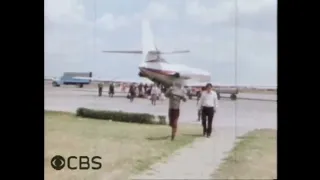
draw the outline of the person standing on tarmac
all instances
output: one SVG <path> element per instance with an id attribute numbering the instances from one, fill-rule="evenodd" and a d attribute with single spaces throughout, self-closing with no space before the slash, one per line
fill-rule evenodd
<path id="1" fill-rule="evenodd" d="M 132 83 L 130 86 L 129 90 L 130 102 L 134 102 L 133 101 L 136 95 L 136 88 L 134 84 Z"/>
<path id="2" fill-rule="evenodd" d="M 144 90 L 145 96 L 147 94 L 148 86 L 148 84 L 145 84 L 144 86 Z"/>
<path id="3" fill-rule="evenodd" d="M 158 87 L 155 85 L 154 84 L 151 88 L 151 101 L 152 105 L 154 105 L 155 107 L 156 103 L 158 96 Z"/>
<path id="4" fill-rule="evenodd" d="M 113 97 L 114 93 L 114 85 L 112 82 L 109 87 L 109 97 Z"/>
<path id="5" fill-rule="evenodd" d="M 141 82 L 138 86 L 138 97 L 143 97 L 143 85 Z"/>
<path id="6" fill-rule="evenodd" d="M 188 98 L 191 99 L 191 87 L 186 87 L 188 86 L 185 87 L 187 94 Z"/>
<path id="7" fill-rule="evenodd" d="M 100 82 L 98 85 L 98 96 L 102 96 L 103 88 L 103 82 Z"/>

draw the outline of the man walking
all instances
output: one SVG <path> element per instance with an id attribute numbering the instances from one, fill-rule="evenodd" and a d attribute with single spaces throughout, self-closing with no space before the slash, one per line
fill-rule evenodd
<path id="1" fill-rule="evenodd" d="M 136 95 L 136 87 L 133 82 L 130 86 L 129 91 L 129 96 L 130 102 L 134 102 L 133 101 Z"/>
<path id="2" fill-rule="evenodd" d="M 141 82 L 138 86 L 138 97 L 143 97 L 143 85 Z"/>
<path id="3" fill-rule="evenodd" d="M 180 83 L 176 83 L 175 82 L 174 87 L 169 88 L 165 94 L 165 96 L 169 98 L 169 110 L 168 114 L 169 118 L 169 124 L 171 127 L 172 128 L 171 139 L 173 141 L 175 137 L 177 130 L 178 120 L 180 113 L 180 103 L 182 99 L 185 102 L 187 98 L 186 99 L 185 91 L 183 91 L 182 86 Z"/>
<path id="4" fill-rule="evenodd" d="M 206 90 L 202 92 L 199 102 L 198 106 L 202 109 L 202 120 L 203 132 L 203 136 L 207 136 L 208 138 L 211 136 L 212 130 L 212 124 L 213 118 L 218 106 L 218 100 L 216 92 L 212 90 L 212 84 L 210 83 L 209 82 L 206 86 Z"/>
<path id="5" fill-rule="evenodd" d="M 114 93 L 114 85 L 112 82 L 109 87 L 109 97 L 113 97 Z"/>
<path id="6" fill-rule="evenodd" d="M 98 85 L 98 96 L 102 96 L 103 88 L 103 82 L 100 82 Z"/>
<path id="7" fill-rule="evenodd" d="M 144 87 L 144 91 L 145 95 L 147 95 L 148 85 L 149 84 L 145 84 Z"/>

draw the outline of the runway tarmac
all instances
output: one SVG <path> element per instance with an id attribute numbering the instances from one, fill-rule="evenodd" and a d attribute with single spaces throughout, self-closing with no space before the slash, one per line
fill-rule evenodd
<path id="1" fill-rule="evenodd" d="M 160 102 L 159 100 L 157 106 L 152 106 L 150 100 L 136 98 L 133 103 L 130 103 L 128 99 L 123 97 L 118 97 L 110 98 L 106 96 L 98 97 L 96 90 L 89 91 L 77 90 L 70 88 L 54 88 L 45 86 L 45 110 L 54 110 L 75 112 L 78 107 L 84 107 L 104 110 L 120 110 L 130 112 L 135 112 L 148 113 L 158 115 L 167 115 L 168 101 Z M 219 101 L 219 107 L 214 119 L 214 123 L 216 127 L 242 127 L 247 129 L 264 128 L 277 128 L 277 101 L 265 101 L 245 100 L 239 99 L 236 101 L 232 101 L 228 99 L 223 99 Z M 182 104 L 181 111 L 181 115 L 178 122 L 185 123 L 200 123 L 196 121 L 197 116 L 196 101 L 190 100 Z"/>
<path id="2" fill-rule="evenodd" d="M 46 84 L 45 86 L 45 90 L 54 91 L 64 91 L 73 92 L 71 91 L 78 92 L 90 92 L 87 94 L 93 94 L 93 95 L 97 94 L 97 88 L 91 87 L 78 88 L 74 86 L 70 86 L 54 87 L 53 88 L 51 84 Z M 238 99 L 254 100 L 267 101 L 277 101 L 277 94 L 265 94 L 247 93 L 239 93 L 237 96 Z M 127 93 L 125 92 L 121 92 L 120 88 L 116 88 L 115 91 L 116 92 L 115 95 L 118 96 L 126 96 Z M 230 94 L 221 94 L 222 99 L 226 98 L 229 99 L 230 99 Z M 107 88 L 104 88 L 104 94 L 107 94 L 108 92 Z M 193 99 L 196 99 L 196 97 L 193 97 Z"/>

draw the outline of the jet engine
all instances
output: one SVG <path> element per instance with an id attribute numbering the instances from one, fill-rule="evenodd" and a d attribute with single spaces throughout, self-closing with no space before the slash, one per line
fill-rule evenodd
<path id="1" fill-rule="evenodd" d="M 173 76 L 176 78 L 180 78 L 180 73 L 175 73 Z"/>
<path id="2" fill-rule="evenodd" d="M 176 78 L 189 79 L 190 77 L 191 76 L 187 74 L 176 73 L 172 75 L 172 76 Z"/>
<path id="3" fill-rule="evenodd" d="M 139 77 L 147 77 L 141 72 L 138 73 Z"/>

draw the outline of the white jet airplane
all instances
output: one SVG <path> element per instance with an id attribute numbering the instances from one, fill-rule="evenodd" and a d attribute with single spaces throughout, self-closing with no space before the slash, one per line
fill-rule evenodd
<path id="1" fill-rule="evenodd" d="M 161 55 L 165 54 L 169 54 L 188 53 L 190 50 L 183 50 L 168 52 L 163 52 L 157 49 L 155 44 L 153 35 L 151 31 L 150 25 L 148 21 L 144 20 L 142 23 L 142 50 L 128 51 L 102 51 L 105 53 L 120 53 L 137 54 L 141 54 L 143 57 L 141 64 L 139 66 L 139 76 L 146 78 L 156 83 L 160 83 L 167 87 L 171 86 L 175 82 L 179 82 L 188 87 L 188 83 L 201 82 L 210 82 L 211 78 L 211 74 L 207 71 L 201 69 L 193 68 L 180 64 L 173 64 L 166 61 Z M 99 78 L 98 81 L 111 81 L 107 79 L 104 80 Z M 95 80 L 93 77 L 92 79 L 94 82 Z"/>

